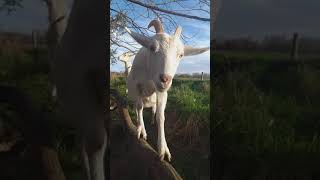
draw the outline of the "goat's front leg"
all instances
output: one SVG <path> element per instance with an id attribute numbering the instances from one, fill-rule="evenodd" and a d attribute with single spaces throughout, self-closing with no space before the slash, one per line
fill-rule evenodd
<path id="1" fill-rule="evenodd" d="M 156 118 L 158 129 L 158 140 L 157 145 L 158 143 L 158 150 L 161 161 L 162 160 L 164 159 L 167 154 L 167 156 L 169 161 L 171 161 L 171 155 L 166 142 L 164 126 L 165 118 L 164 113 L 166 105 L 167 99 L 167 92 L 157 92 L 157 97 L 156 114 Z"/>
<path id="2" fill-rule="evenodd" d="M 139 99 L 138 101 L 137 99 L 135 110 L 136 108 L 137 121 L 138 125 L 137 123 L 137 138 L 139 139 L 142 134 L 142 137 L 145 141 L 147 138 L 147 136 L 144 123 L 143 118 L 143 103 L 141 99 Z"/>
<path id="3" fill-rule="evenodd" d="M 155 103 L 152 107 L 152 117 L 151 124 L 153 125 L 155 121 L 156 117 L 156 107 L 157 107 Z"/>
<path id="4" fill-rule="evenodd" d="M 102 127 L 97 127 L 93 133 L 92 131 L 87 135 L 86 140 L 85 149 L 85 153 L 87 159 L 85 159 L 86 166 L 90 166 L 87 170 L 87 173 L 89 170 L 89 180 L 105 180 L 104 158 L 107 142 L 107 138 L 104 126 L 102 124 Z"/>

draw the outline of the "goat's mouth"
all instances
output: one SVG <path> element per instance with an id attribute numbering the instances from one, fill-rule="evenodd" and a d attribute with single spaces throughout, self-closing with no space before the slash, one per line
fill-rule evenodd
<path id="1" fill-rule="evenodd" d="M 164 91 L 169 89 L 171 85 L 171 83 L 166 84 L 162 83 L 156 83 L 156 89 L 161 92 L 165 92 Z"/>

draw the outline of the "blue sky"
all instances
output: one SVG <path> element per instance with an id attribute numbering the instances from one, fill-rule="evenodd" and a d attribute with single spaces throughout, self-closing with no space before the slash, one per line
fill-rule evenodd
<path id="1" fill-rule="evenodd" d="M 206 22 L 175 16 L 170 16 L 182 27 L 184 36 L 189 37 L 186 41 L 186 44 L 191 45 L 198 47 L 210 47 L 210 22 Z M 203 72 L 210 73 L 210 51 L 196 56 L 184 57 L 180 64 L 178 68 L 177 73 L 188 73 Z M 147 18 L 138 16 L 140 14 L 147 13 L 146 8 L 136 5 L 130 5 L 134 9 L 134 13 L 130 10 L 124 2 L 125 1 L 115 1 L 119 4 L 116 6 L 115 4 L 111 4 L 111 8 L 118 9 L 129 9 L 126 11 L 130 17 L 134 17 L 136 23 L 143 27 L 147 27 L 150 21 L 156 17 L 151 15 L 151 16 Z M 119 62 L 110 66 L 111 71 L 124 71 L 124 63 Z M 174 32 L 175 27 L 171 26 L 164 20 L 165 26 L 165 31 L 170 34 Z M 188 12 L 189 15 L 194 15 L 209 18 L 208 14 L 204 13 L 197 11 L 199 12 L 192 13 Z M 124 34 L 121 38 L 128 40 L 131 42 L 135 41 L 127 34 Z M 198 1 L 188 0 L 185 5 L 191 7 Z M 176 10 L 180 11 L 182 9 L 175 5 L 171 5 L 170 8 L 172 10 Z M 118 56 L 127 50 L 119 47 L 118 52 Z M 154 29 L 150 28 L 151 31 L 148 31 L 148 35 L 154 35 Z M 161 8 L 166 8 L 165 6 Z M 136 46 L 140 47 L 139 45 Z"/>
<path id="2" fill-rule="evenodd" d="M 31 34 L 32 30 L 36 29 L 41 30 L 46 30 L 48 23 L 48 16 L 46 4 L 41 0 L 24 0 L 22 4 L 23 8 L 18 9 L 17 11 L 8 16 L 7 16 L 5 12 L 0 12 L 0 31 L 10 31 L 27 33 Z M 184 35 L 192 38 L 187 40 L 187 44 L 199 47 L 206 47 L 210 46 L 210 23 L 201 21 L 184 18 L 176 16 L 171 17 L 182 26 Z M 180 73 L 206 72 L 210 72 L 210 53 L 209 51 L 200 55 L 188 57 L 183 58 L 177 72 Z M 142 26 L 147 27 L 149 22 L 154 18 L 134 17 L 136 23 Z M 134 12 L 138 14 L 145 13 L 146 9 L 140 6 L 136 5 L 130 4 L 130 7 L 134 8 Z M 120 62 L 110 67 L 111 71 L 124 71 L 124 65 Z M 195 3 L 198 1 L 191 0 L 187 0 L 183 5 L 187 7 L 195 7 Z M 194 15 L 209 18 L 208 14 L 197 11 L 199 12 L 193 13 L 188 12 L 189 15 Z M 127 2 L 123 0 L 117 0 L 113 2 L 120 3 L 120 9 L 127 6 L 123 3 L 120 2 Z M 173 33 L 176 27 L 169 26 L 165 30 L 169 33 Z M 178 6 L 170 6 L 169 9 L 180 11 L 185 14 Z M 148 34 L 153 36 L 153 27 Z M 70 8 L 72 0 L 67 0 Z M 123 37 L 133 41 L 131 37 Z M 111 8 L 118 9 L 112 6 L 111 3 Z"/>

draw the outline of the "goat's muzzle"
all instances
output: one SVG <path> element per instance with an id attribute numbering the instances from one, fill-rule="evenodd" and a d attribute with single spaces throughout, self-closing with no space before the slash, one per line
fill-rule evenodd
<path id="1" fill-rule="evenodd" d="M 164 74 L 162 74 L 159 76 L 159 80 L 160 80 L 157 85 L 157 88 L 160 92 L 165 91 L 165 90 L 170 88 L 172 80 L 172 76 Z"/>
<path id="2" fill-rule="evenodd" d="M 160 74 L 159 79 L 160 77 L 160 81 L 164 84 L 169 84 L 172 79 L 173 78 L 169 75 L 165 74 Z"/>

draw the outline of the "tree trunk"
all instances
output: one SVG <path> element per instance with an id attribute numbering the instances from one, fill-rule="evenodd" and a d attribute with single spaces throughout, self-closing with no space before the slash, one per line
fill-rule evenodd
<path id="1" fill-rule="evenodd" d="M 49 24 L 47 34 L 47 40 L 48 54 L 51 67 L 52 67 L 52 63 L 57 46 L 61 39 L 65 31 L 67 24 L 67 8 L 66 1 L 64 0 L 43 0 L 46 2 L 48 9 L 48 14 Z M 57 95 L 56 91 L 56 87 L 53 87 L 52 93 L 52 97 Z"/>
<path id="2" fill-rule="evenodd" d="M 172 165 L 165 161 L 161 161 L 157 153 L 146 141 L 141 139 L 137 140 L 136 126 L 133 124 L 128 111 L 126 101 L 121 97 L 117 91 L 111 90 L 112 95 L 116 98 L 116 102 L 121 121 L 124 125 L 124 131 L 121 131 L 122 128 L 120 128 L 111 123 L 110 134 L 111 147 L 110 160 L 110 178 L 113 179 L 125 180 L 138 179 L 149 179 L 160 180 L 164 179 L 169 180 L 182 180 L 182 177 L 178 173 L 173 167 Z"/>
<path id="3" fill-rule="evenodd" d="M 46 2 L 48 9 L 48 13 L 49 25 L 47 35 L 47 40 L 49 51 L 49 55 L 51 61 L 57 45 L 60 41 L 66 28 L 67 22 L 67 10 L 66 1 L 64 0 L 43 0 Z"/>
<path id="4" fill-rule="evenodd" d="M 223 0 L 215 0 L 211 1 L 212 4 L 210 9 L 212 14 L 213 14 L 213 17 L 211 23 L 211 34 L 210 32 L 211 40 L 211 45 L 213 49 L 216 49 L 216 43 L 217 33 L 216 35 L 217 27 L 217 17 L 219 12 L 222 7 Z"/>
<path id="5" fill-rule="evenodd" d="M 211 24 L 211 31 L 210 35 L 212 40 L 212 44 L 210 45 L 214 46 L 211 48 L 215 49 L 216 47 L 216 21 L 217 17 L 216 19 L 217 13 L 217 0 L 214 0 L 210 3 L 212 3 L 211 8 L 211 13 L 213 14 L 212 18 L 213 16 Z"/>

